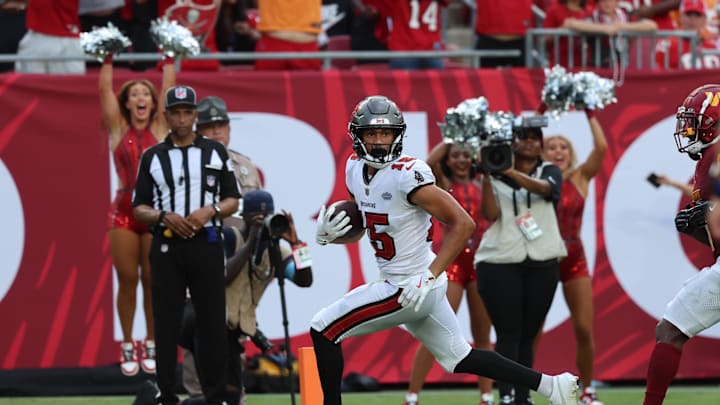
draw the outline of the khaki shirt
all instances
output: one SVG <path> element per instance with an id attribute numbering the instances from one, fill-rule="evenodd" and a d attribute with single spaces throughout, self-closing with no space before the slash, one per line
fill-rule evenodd
<path id="1" fill-rule="evenodd" d="M 235 151 L 228 149 L 228 153 L 233 165 L 235 175 L 240 189 L 240 193 L 244 194 L 250 191 L 255 190 L 262 189 L 263 187 L 259 172 L 256 167 L 248 157 Z"/>
<path id="2" fill-rule="evenodd" d="M 238 275 L 226 289 L 226 298 L 228 325 L 230 329 L 239 329 L 246 335 L 253 336 L 256 331 L 256 308 L 266 288 L 274 278 L 271 274 L 269 254 L 267 250 L 263 253 L 261 263 L 254 267 L 255 276 L 250 274 L 248 261 Z M 237 228 L 233 226 L 237 239 L 236 252 L 245 244 L 245 239 Z M 292 254 L 290 250 L 281 245 L 281 255 L 284 260 Z"/>

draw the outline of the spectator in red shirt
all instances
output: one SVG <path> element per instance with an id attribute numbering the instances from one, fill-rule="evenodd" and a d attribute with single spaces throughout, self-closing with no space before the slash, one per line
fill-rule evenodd
<path id="1" fill-rule="evenodd" d="M 720 58 L 716 55 L 706 55 L 700 56 L 693 64 L 691 52 L 691 39 L 686 39 L 670 38 L 658 42 L 655 52 L 655 56 L 656 64 L 661 67 L 665 67 L 666 57 L 668 62 L 667 67 L 674 69 L 679 68 L 683 69 L 702 68 L 720 68 Z M 696 43 L 697 49 L 710 49 L 715 50 L 720 49 L 720 44 L 717 38 L 709 36 L 706 30 L 707 22 L 707 11 L 703 0 L 683 0 L 680 9 L 680 29 L 695 31 L 698 33 L 698 43 Z M 681 54 L 678 58 L 678 46 Z"/>
<path id="2" fill-rule="evenodd" d="M 616 35 L 621 32 L 651 32 L 657 30 L 657 25 L 653 20 L 644 18 L 634 21 L 630 21 L 628 15 L 619 5 L 619 0 L 597 0 L 595 9 L 590 14 L 586 20 L 579 20 L 572 18 L 566 18 L 562 27 L 588 34 L 603 34 L 599 49 L 600 56 L 599 60 L 602 67 L 618 66 L 619 61 L 628 51 L 627 39 Z M 600 38 L 596 37 L 588 42 L 589 53 L 591 57 L 587 64 L 595 65 L 596 57 L 596 42 Z"/>
<path id="3" fill-rule="evenodd" d="M 532 27 L 533 16 L 531 7 L 533 3 L 541 5 L 542 0 L 517 0 L 509 1 L 487 0 L 476 0 L 476 15 L 475 30 L 476 36 L 475 49 L 482 50 L 520 50 L 522 54 L 518 57 L 488 58 L 481 61 L 482 67 L 490 67 L 509 66 L 520 67 L 525 65 L 524 51 L 525 47 L 525 36 L 527 29 Z"/>
<path id="4" fill-rule="evenodd" d="M 218 52 L 215 40 L 215 26 L 219 14 L 220 4 L 220 0 L 158 0 L 158 15 L 166 17 L 170 20 L 176 20 L 179 24 L 184 26 L 189 29 L 197 40 L 203 53 L 216 53 Z M 181 61 L 181 70 L 197 70 L 210 71 L 219 69 L 220 64 L 217 59 L 197 60 L 190 60 L 186 59 Z"/>
<path id="5" fill-rule="evenodd" d="M 363 8 L 367 2 L 377 9 L 380 17 L 388 20 L 389 32 L 387 43 L 389 51 L 420 51 L 439 50 L 444 48 L 442 40 L 442 7 L 447 6 L 447 0 L 411 0 L 407 1 L 387 0 L 355 0 L 356 7 Z M 442 69 L 444 65 L 443 58 L 398 58 L 390 60 L 390 68 L 395 69 Z"/>
<path id="6" fill-rule="evenodd" d="M 675 27 L 670 12 L 678 9 L 682 0 L 632 0 L 634 10 L 630 13 L 631 17 L 644 18 L 649 18 L 656 22 L 659 30 L 673 30 Z"/>
<path id="7" fill-rule="evenodd" d="M 22 73 L 49 74 L 84 74 L 86 70 L 84 59 L 85 55 L 80 43 L 79 35 L 80 31 L 79 0 L 28 0 L 26 12 L 26 26 L 28 30 L 18 45 L 18 56 L 47 57 L 60 57 L 77 56 L 80 60 L 67 60 L 55 61 L 51 60 L 31 61 L 16 61 L 15 70 Z"/>
<path id="8" fill-rule="evenodd" d="M 587 4 L 587 0 L 559 0 L 548 9 L 546 13 L 546 17 L 543 24 L 544 28 L 571 28 L 565 25 L 567 19 L 584 20 L 589 16 L 591 11 Z M 583 48 L 580 36 L 572 36 L 573 52 L 573 58 L 571 62 L 569 58 L 570 45 L 567 37 L 562 37 L 558 39 L 556 49 L 553 37 L 548 37 L 548 59 L 550 67 L 556 64 L 573 67 L 578 67 L 582 65 L 582 53 L 587 51 Z"/>

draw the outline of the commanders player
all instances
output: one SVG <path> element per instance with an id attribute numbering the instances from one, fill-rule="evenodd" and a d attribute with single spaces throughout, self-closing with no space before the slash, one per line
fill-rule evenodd
<path id="1" fill-rule="evenodd" d="M 693 203 L 676 215 L 675 222 L 678 231 L 688 234 L 711 247 L 715 258 L 720 255 L 720 210 L 707 209 L 719 199 L 720 192 L 717 147 L 720 118 L 720 85 L 709 84 L 697 88 L 690 93 L 678 109 L 675 136 L 678 149 L 698 161 L 694 175 Z M 720 262 L 716 263 L 705 268 L 685 283 L 668 305 L 662 319 L 656 327 L 656 343 L 649 362 L 644 405 L 662 405 L 667 390 L 677 372 L 684 345 L 689 339 L 720 321 Z"/>
<path id="2" fill-rule="evenodd" d="M 445 370 L 457 373 L 470 373 L 529 387 L 548 398 L 551 404 L 577 404 L 577 378 L 569 373 L 553 376 L 545 375 L 507 359 L 492 351 L 474 349 L 465 341 L 457 319 L 446 297 L 447 278 L 444 272 L 464 246 L 475 228 L 474 222 L 452 196 L 437 186 L 429 166 L 423 161 L 401 154 L 406 124 L 395 103 L 383 96 L 372 96 L 362 100 L 355 108 L 348 127 L 355 152 L 346 163 L 346 185 L 352 199 L 359 203 L 365 226 L 376 255 L 380 276 L 376 281 L 358 287 L 317 313 L 312 319 L 310 332 L 314 345 L 325 405 L 338 405 L 342 403 L 340 391 L 344 364 L 341 343 L 344 339 L 387 329 L 402 324 L 429 349 Z M 323 206 L 319 213 L 316 240 L 319 244 L 357 242 L 365 232 L 353 237 L 342 238 L 352 227 L 345 211 L 336 212 Z M 435 256 L 431 249 L 431 216 L 447 225 L 443 243 Z"/>

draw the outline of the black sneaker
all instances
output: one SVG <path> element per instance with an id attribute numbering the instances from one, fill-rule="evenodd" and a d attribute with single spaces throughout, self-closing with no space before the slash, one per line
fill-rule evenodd
<path id="1" fill-rule="evenodd" d="M 141 388 L 136 395 L 132 405 L 154 405 L 157 403 L 157 399 L 156 399 L 159 394 L 159 390 L 154 382 L 150 380 L 145 380 L 142 384 Z"/>

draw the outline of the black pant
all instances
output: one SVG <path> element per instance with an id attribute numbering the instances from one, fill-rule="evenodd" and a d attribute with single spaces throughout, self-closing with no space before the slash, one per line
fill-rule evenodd
<path id="1" fill-rule="evenodd" d="M 203 392 L 209 403 L 219 403 L 224 399 L 225 385 L 225 365 L 227 353 L 224 275 L 225 271 L 224 252 L 221 238 L 209 243 L 207 232 L 201 231 L 193 239 L 154 237 L 150 254 L 152 273 L 152 281 L 153 305 L 157 351 L 157 381 L 161 394 L 160 403 L 176 403 L 177 397 L 174 391 L 176 385 L 177 345 L 179 344 L 186 292 L 188 286 L 196 315 L 197 337 L 198 368 L 203 377 Z"/>
<path id="2" fill-rule="evenodd" d="M 240 340 L 244 336 L 238 328 L 233 330 L 227 330 L 227 343 L 226 380 L 227 386 L 241 392 L 243 385 L 243 379 L 242 375 L 243 371 L 241 356 L 244 352 L 244 347 Z M 197 365 L 199 360 L 196 348 L 199 346 L 197 335 L 196 318 L 195 312 L 189 300 L 185 306 L 179 345 L 193 353 L 193 357 Z M 198 377 L 202 384 L 204 376 L 198 373 Z"/>
<path id="3" fill-rule="evenodd" d="M 525 41 L 524 37 L 516 40 L 503 41 L 486 35 L 477 34 L 475 45 L 475 49 L 482 50 L 518 50 L 522 53 L 517 57 L 491 57 L 481 59 L 481 67 L 521 67 L 525 66 L 525 57 L 524 55 Z"/>
<path id="4" fill-rule="evenodd" d="M 542 326 L 553 299 L 559 278 L 559 266 L 556 259 L 548 262 L 536 263 L 497 264 L 482 262 L 476 265 L 478 290 L 486 306 L 497 337 L 495 348 L 496 352 L 525 366 L 532 367 L 534 358 L 533 341 Z M 515 386 L 499 381 L 497 381 L 500 396 L 511 395 L 511 390 L 515 388 L 515 401 L 520 402 L 528 398 L 529 388 L 522 386 Z"/>

